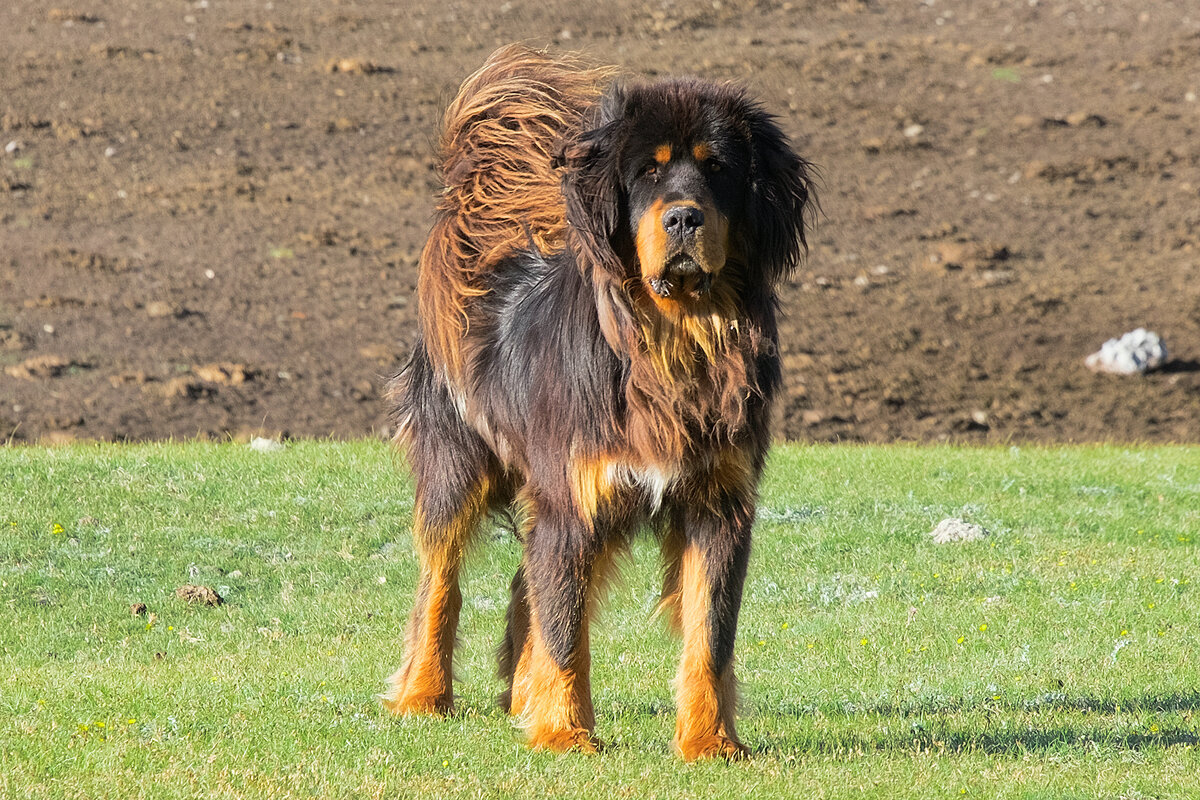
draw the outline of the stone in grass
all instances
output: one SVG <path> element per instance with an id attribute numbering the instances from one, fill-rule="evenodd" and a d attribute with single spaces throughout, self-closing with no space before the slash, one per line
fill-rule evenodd
<path id="1" fill-rule="evenodd" d="M 176 591 L 177 597 L 190 603 L 195 603 L 210 606 L 218 606 L 224 603 L 224 599 L 213 589 L 207 586 L 195 585 L 186 585 L 179 587 Z"/>
<path id="2" fill-rule="evenodd" d="M 284 450 L 285 446 L 280 442 L 273 439 L 259 437 L 255 437 L 250 441 L 249 448 L 257 452 L 270 453 Z"/>
<path id="3" fill-rule="evenodd" d="M 957 518 L 947 518 L 938 523 L 931 533 L 933 544 L 947 544 L 951 543 L 977 541 L 985 538 L 990 534 L 985 529 L 978 525 L 966 522 Z"/>
<path id="4" fill-rule="evenodd" d="M 1085 365 L 1092 371 L 1124 375 L 1140 374 L 1162 366 L 1167 360 L 1167 352 L 1164 341 L 1155 333 L 1141 327 L 1118 338 L 1110 339 L 1104 343 L 1099 351 L 1088 356 L 1085 360 Z"/>

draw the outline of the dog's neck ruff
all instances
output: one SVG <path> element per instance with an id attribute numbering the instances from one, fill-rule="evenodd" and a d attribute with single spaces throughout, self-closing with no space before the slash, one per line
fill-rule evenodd
<path id="1" fill-rule="evenodd" d="M 718 284 L 704 303 L 665 309 L 644 294 L 631 296 L 634 346 L 624 350 L 630 364 L 625 386 L 627 436 L 641 454 L 681 462 L 719 446 L 737 441 L 748 424 L 750 401 L 765 399 L 757 364 L 767 344 L 760 324 L 739 311 L 737 298 L 728 284 Z"/>

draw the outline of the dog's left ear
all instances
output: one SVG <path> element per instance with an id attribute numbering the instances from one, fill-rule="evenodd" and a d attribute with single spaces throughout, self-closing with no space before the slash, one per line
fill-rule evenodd
<path id="1" fill-rule="evenodd" d="M 554 160 L 554 166 L 565 169 L 562 179 L 567 224 L 575 236 L 578 253 L 592 263 L 579 265 L 583 269 L 600 267 L 620 280 L 624 271 L 612 245 L 621 221 L 620 184 L 617 159 L 626 116 L 627 94 L 620 86 L 613 86 L 600 101 L 594 122 L 575 138 L 563 143 Z"/>
<path id="2" fill-rule="evenodd" d="M 787 138 L 771 115 L 756 106 L 747 115 L 750 133 L 752 157 L 750 235 L 747 245 L 748 253 L 770 281 L 779 280 L 794 269 L 807 249 L 806 228 L 811 222 L 816 202 L 812 181 L 813 165 L 793 152 Z"/>

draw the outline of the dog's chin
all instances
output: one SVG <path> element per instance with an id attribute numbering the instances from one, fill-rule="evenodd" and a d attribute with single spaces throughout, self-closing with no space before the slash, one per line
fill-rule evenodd
<path id="1" fill-rule="evenodd" d="M 649 288 L 659 299 L 680 302 L 700 300 L 710 292 L 715 274 L 704 268 L 695 258 L 687 254 L 680 254 L 669 260 L 661 272 L 645 281 Z"/>

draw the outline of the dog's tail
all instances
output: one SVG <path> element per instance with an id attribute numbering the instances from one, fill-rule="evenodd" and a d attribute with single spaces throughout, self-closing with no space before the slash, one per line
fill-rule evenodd
<path id="1" fill-rule="evenodd" d="M 496 50 L 479 70 L 465 80 L 446 112 L 440 144 L 441 169 L 445 188 L 438 204 L 435 224 L 420 260 L 420 308 L 428 346 L 436 363 L 460 375 L 461 360 L 460 343 L 468 321 L 467 307 L 470 298 L 486 293 L 483 278 L 500 260 L 532 244 L 545 254 L 562 249 L 566 230 L 559 175 L 552 165 L 554 150 L 565 134 L 579 129 L 585 115 L 614 75 L 613 69 L 587 67 L 571 57 L 555 57 L 515 44 Z"/>

